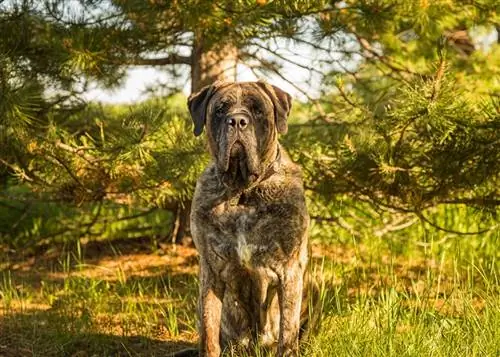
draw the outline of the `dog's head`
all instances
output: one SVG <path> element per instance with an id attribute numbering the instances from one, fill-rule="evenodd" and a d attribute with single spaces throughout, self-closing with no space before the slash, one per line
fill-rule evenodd
<path id="1" fill-rule="evenodd" d="M 216 82 L 189 96 L 188 103 L 189 108 L 194 124 L 194 134 L 198 137 L 206 126 L 210 151 L 223 182 L 228 186 L 236 188 L 245 188 L 258 180 L 277 156 L 277 142 L 278 133 L 283 134 L 287 132 L 287 119 L 291 106 L 291 98 L 289 94 L 278 88 L 264 82 L 248 82 L 238 83 Z"/>

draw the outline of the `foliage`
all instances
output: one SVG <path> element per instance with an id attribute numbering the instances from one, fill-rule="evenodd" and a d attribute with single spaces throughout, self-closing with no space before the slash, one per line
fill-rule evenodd
<path id="1" fill-rule="evenodd" d="M 498 143 L 499 117 L 495 98 L 481 106 L 471 104 L 462 94 L 463 89 L 446 78 L 419 80 L 404 87 L 386 103 L 386 109 L 374 116 L 368 107 L 359 106 L 350 111 L 343 122 L 330 124 L 320 123 L 306 127 L 292 128 L 290 137 L 286 139 L 294 143 L 291 149 L 304 168 L 308 187 L 320 196 L 332 197 L 346 195 L 361 201 L 370 200 L 376 207 L 403 212 L 413 212 L 423 219 L 422 211 L 440 204 L 466 204 L 494 214 L 499 203 L 500 155 Z M 439 94 L 435 92 L 438 80 L 440 89 Z"/>
<path id="2" fill-rule="evenodd" d="M 498 26 L 495 0 L 476 3 L 450 2 L 346 1 L 183 1 L 55 1 L 42 4 L 25 0 L 1 4 L 0 27 L 5 34 L 0 41 L 1 81 L 0 119 L 2 147 L 0 177 L 10 186 L 17 181 L 30 188 L 22 199 L 54 200 L 93 210 L 101 205 L 124 205 L 143 211 L 158 207 L 177 213 L 187 209 L 195 178 L 206 160 L 202 143 L 192 138 L 184 97 L 158 98 L 129 107 L 86 105 L 79 95 L 91 80 L 110 86 L 118 85 L 128 65 L 159 65 L 170 73 L 169 93 L 178 93 L 179 81 L 199 69 L 198 52 L 217 51 L 218 44 L 229 44 L 237 50 L 237 59 L 258 73 L 288 81 L 306 96 L 307 103 L 294 105 L 290 134 L 282 139 L 304 169 L 313 215 L 318 222 L 332 222 L 348 227 L 338 221 L 338 212 L 375 211 L 369 218 L 383 220 L 384 213 L 409 214 L 404 222 L 412 222 L 416 217 L 427 224 L 437 226 L 428 217 L 440 204 L 464 204 L 494 215 L 499 204 L 498 85 L 498 43 L 486 43 Z M 318 83 L 315 97 L 293 80 L 294 71 L 284 71 L 285 63 L 308 73 Z M 491 216 L 478 231 L 497 226 Z M 306 51 L 312 51 L 314 58 L 304 61 Z"/>
<path id="3" fill-rule="evenodd" d="M 124 236 L 150 235 L 164 238 L 171 233 L 171 216 L 159 209 L 175 212 L 179 203 L 192 195 L 196 179 L 207 160 L 203 145 L 192 136 L 184 108 L 186 97 L 180 95 L 167 98 L 157 98 L 133 107 L 92 105 L 77 113 L 62 117 L 52 116 L 43 136 L 38 133 L 30 137 L 26 146 L 28 151 L 24 158 L 26 166 L 13 166 L 13 173 L 28 179 L 31 189 L 7 189 L 2 193 L 6 199 L 0 202 L 6 207 L 4 216 L 6 226 L 0 230 L 0 242 L 2 233 L 9 242 L 44 241 L 48 237 L 65 237 L 110 238 Z M 129 231 L 130 224 L 134 229 Z"/>
<path id="4" fill-rule="evenodd" d="M 86 201 L 93 201 L 109 198 L 118 200 L 121 194 L 132 203 L 148 206 L 168 207 L 178 200 L 192 193 L 195 180 L 205 160 L 204 148 L 191 135 L 185 107 L 185 96 L 175 96 L 170 98 L 157 98 L 132 107 L 94 105 L 66 118 L 53 118 L 44 137 L 29 144 L 33 155 L 30 165 L 42 181 L 62 198 L 80 204 Z M 62 175 L 54 176 L 62 168 Z M 125 197 L 130 193 L 134 197 Z M 47 157 L 53 159 L 46 162 Z"/>

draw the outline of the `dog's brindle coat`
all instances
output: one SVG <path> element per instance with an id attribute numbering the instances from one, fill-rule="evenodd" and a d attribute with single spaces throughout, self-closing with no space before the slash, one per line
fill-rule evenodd
<path id="1" fill-rule="evenodd" d="M 225 348 L 250 349 L 257 344 L 277 352 L 278 356 L 297 356 L 304 274 L 307 261 L 307 234 L 309 219 L 306 207 L 300 168 L 292 162 L 278 142 L 278 135 L 287 132 L 287 119 L 291 105 L 291 97 L 280 89 L 263 82 L 228 83 L 218 82 L 189 97 L 188 104 L 195 126 L 194 132 L 198 137 L 206 126 L 209 146 L 213 161 L 198 180 L 192 205 L 191 226 L 194 241 L 200 255 L 200 292 L 199 303 L 200 325 L 200 356 L 219 356 Z"/>

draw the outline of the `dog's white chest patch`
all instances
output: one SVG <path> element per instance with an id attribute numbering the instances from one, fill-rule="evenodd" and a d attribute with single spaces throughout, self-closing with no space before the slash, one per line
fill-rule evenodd
<path id="1" fill-rule="evenodd" d="M 237 239 L 237 243 L 236 250 L 241 263 L 243 265 L 247 267 L 251 267 L 251 259 L 256 247 L 252 244 L 248 244 L 246 238 L 246 237 L 243 233 L 239 233 Z"/>
<path id="2" fill-rule="evenodd" d="M 253 243 L 251 239 L 249 239 L 249 230 L 252 225 L 252 219 L 255 209 L 251 208 L 246 212 L 241 214 L 238 219 L 239 229 L 237 233 L 236 240 L 236 252 L 241 264 L 248 269 L 253 268 L 252 259 L 255 254 L 259 252 L 259 246 Z"/>

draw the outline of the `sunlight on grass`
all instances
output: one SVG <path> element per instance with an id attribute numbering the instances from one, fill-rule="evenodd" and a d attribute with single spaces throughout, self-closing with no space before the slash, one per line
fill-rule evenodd
<path id="1" fill-rule="evenodd" d="M 344 272 L 341 278 L 342 283 L 324 294 L 326 298 L 323 310 L 321 332 L 310 340 L 305 347 L 304 355 L 325 356 L 497 356 L 500 349 L 500 301 L 498 297 L 498 277 L 495 273 L 485 275 L 485 271 L 493 272 L 493 267 L 476 267 L 459 270 L 455 263 L 455 270 L 449 272 L 437 267 L 437 271 L 429 267 L 420 276 L 403 283 L 407 278 L 401 270 L 389 266 L 388 272 L 377 271 L 378 279 L 368 278 L 367 285 L 361 282 L 358 292 L 349 293 L 352 279 L 351 272 Z M 333 280 L 340 268 L 333 264 L 329 273 Z"/>
<path id="2" fill-rule="evenodd" d="M 444 241 L 440 235 L 411 227 L 404 240 L 394 236 L 374 237 L 362 240 L 351 238 L 328 243 L 318 235 L 312 238 L 311 273 L 320 288 L 320 302 L 313 313 L 321 317 L 320 328 L 301 344 L 305 356 L 498 356 L 500 351 L 500 306 L 497 244 L 499 236 L 497 232 L 480 237 L 449 237 Z M 0 356 L 161 356 L 196 343 L 197 256 L 195 249 L 171 246 L 160 252 L 154 251 L 149 243 L 137 244 L 131 250 L 129 240 L 108 243 L 100 242 L 69 246 L 34 257 L 6 254 L 0 277 Z M 264 356 L 263 351 L 255 351 L 254 356 Z M 228 351 L 227 356 L 239 355 Z"/>

